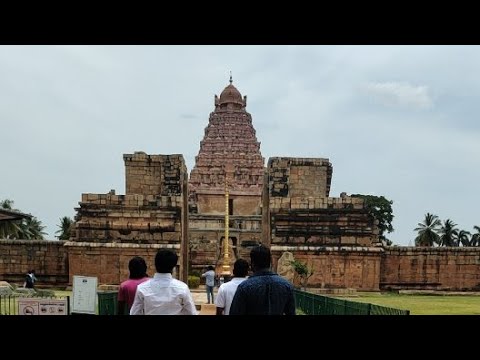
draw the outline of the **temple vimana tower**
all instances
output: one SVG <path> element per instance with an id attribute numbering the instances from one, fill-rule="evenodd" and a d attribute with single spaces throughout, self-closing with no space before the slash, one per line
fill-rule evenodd
<path id="1" fill-rule="evenodd" d="M 333 259 L 347 248 L 352 255 L 374 253 L 378 237 L 375 219 L 368 214 L 361 199 L 343 195 L 337 198 L 330 196 L 333 167 L 327 158 L 296 158 L 272 157 L 265 163 L 256 134 L 252 117 L 247 110 L 247 97 L 241 95 L 230 79 L 230 84 L 214 100 L 214 108 L 210 115 L 194 166 L 189 175 L 182 154 L 150 155 L 140 152 L 124 155 L 126 182 L 125 195 L 117 195 L 113 190 L 106 194 L 83 194 L 77 211 L 74 235 L 65 245 L 69 247 L 70 273 L 101 274 L 103 282 L 117 283 L 128 275 L 127 262 L 134 255 L 146 256 L 148 264 L 153 264 L 153 258 L 158 248 L 165 247 L 175 250 L 180 258 L 177 276 L 184 281 L 191 270 L 203 270 L 208 264 L 220 268 L 227 252 L 230 265 L 238 258 L 248 259 L 251 247 L 263 243 L 271 247 L 275 266 L 284 252 L 291 252 L 296 256 L 306 259 L 313 254 L 320 261 L 328 261 L 322 255 L 334 254 Z M 379 266 L 379 260 L 375 260 L 371 266 Z"/>

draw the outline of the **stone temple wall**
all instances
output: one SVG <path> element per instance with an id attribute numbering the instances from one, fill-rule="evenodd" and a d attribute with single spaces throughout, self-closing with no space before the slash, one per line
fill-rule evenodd
<path id="1" fill-rule="evenodd" d="M 68 249 L 69 263 L 69 283 L 72 285 L 73 275 L 92 276 L 98 278 L 98 284 L 118 284 L 127 279 L 129 275 L 128 266 L 130 259 L 136 256 L 140 256 L 145 259 L 147 266 L 147 274 L 152 277 L 155 273 L 155 268 L 154 261 L 157 251 L 161 248 L 167 248 L 177 253 L 179 260 L 181 260 L 180 245 L 132 244 L 99 243 L 67 242 L 64 247 Z M 181 261 L 177 265 L 175 276 L 181 278 Z"/>
<path id="2" fill-rule="evenodd" d="M 182 236 L 181 226 L 182 196 L 140 195 L 88 194 L 82 194 L 82 200 L 77 212 L 75 231 L 71 241 L 118 242 L 143 244 L 154 243 L 180 243 Z"/>
<path id="3" fill-rule="evenodd" d="M 381 265 L 380 288 L 385 289 L 405 289 L 460 290 L 475 290 L 480 291 L 480 247 L 443 247 L 439 248 L 411 247 L 404 247 L 394 246 L 385 249 Z"/>
<path id="4" fill-rule="evenodd" d="M 264 218 L 263 224 L 266 228 L 263 233 L 267 235 L 266 241 L 273 245 L 315 245 L 368 246 L 378 241 L 378 230 L 375 224 L 375 219 L 368 214 L 362 199 L 345 196 L 338 198 L 328 197 L 332 173 L 332 167 L 328 159 L 284 158 L 270 158 L 267 167 L 268 184 L 264 189 L 264 204 L 269 206 L 263 214 Z"/>
<path id="5" fill-rule="evenodd" d="M 307 284 L 312 287 L 325 288 L 340 288 L 344 289 L 349 288 L 367 291 L 378 291 L 381 272 L 381 265 L 383 250 L 381 247 L 350 247 L 308 246 L 285 246 L 271 245 L 273 268 L 277 270 L 278 260 L 284 252 L 289 252 L 293 253 L 294 259 L 306 264 L 309 270 L 314 271 Z"/>
<path id="6" fill-rule="evenodd" d="M 93 265 L 102 278 L 117 279 L 121 273 L 119 267 L 124 262 L 120 255 L 125 253 L 125 249 L 134 244 L 141 247 L 134 247 L 137 255 L 150 254 L 152 247 L 178 247 L 180 270 L 180 278 L 186 279 L 188 267 L 188 213 L 187 197 L 188 175 L 182 155 L 148 155 L 142 152 L 124 155 L 126 171 L 126 195 L 117 195 L 112 191 L 107 194 L 82 194 L 82 199 L 77 210 L 74 232 L 68 245 L 74 251 L 79 250 L 78 245 L 70 243 L 80 243 L 93 258 L 98 255 L 102 260 L 107 253 L 113 254 L 113 248 L 117 248 L 119 255 L 115 255 L 113 262 L 103 260 Z M 76 255 L 70 257 L 70 279 L 74 271 L 79 270 L 76 261 L 80 259 Z M 116 269 L 114 275 L 111 269 Z M 113 263 L 119 265 L 112 267 Z"/>
<path id="7" fill-rule="evenodd" d="M 148 155 L 142 152 L 137 152 L 133 155 L 129 154 L 124 155 L 126 170 L 127 195 L 117 195 L 113 192 L 106 194 L 82 194 L 82 199 L 77 210 L 75 229 L 72 241 L 92 242 L 122 242 L 144 244 L 179 244 L 185 235 L 182 229 L 183 223 L 188 217 L 183 203 L 187 196 L 187 173 L 183 155 Z"/>

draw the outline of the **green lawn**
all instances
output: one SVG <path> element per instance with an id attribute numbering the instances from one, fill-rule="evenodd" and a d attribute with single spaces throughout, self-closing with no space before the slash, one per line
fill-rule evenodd
<path id="1" fill-rule="evenodd" d="M 350 298 L 342 297 L 344 299 L 361 302 L 365 302 L 383 306 L 391 307 L 400 309 L 409 310 L 411 315 L 480 315 L 480 296 L 468 295 L 407 295 L 391 293 L 377 294 L 379 293 L 359 293 L 359 296 Z"/>

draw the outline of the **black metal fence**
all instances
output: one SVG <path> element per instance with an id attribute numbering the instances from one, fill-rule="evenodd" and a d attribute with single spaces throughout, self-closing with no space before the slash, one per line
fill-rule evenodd
<path id="1" fill-rule="evenodd" d="M 340 299 L 309 293 L 303 291 L 295 290 L 295 295 L 296 307 L 298 308 L 304 313 L 308 315 L 409 315 L 410 311 L 376 305 L 368 303 L 363 303 Z"/>

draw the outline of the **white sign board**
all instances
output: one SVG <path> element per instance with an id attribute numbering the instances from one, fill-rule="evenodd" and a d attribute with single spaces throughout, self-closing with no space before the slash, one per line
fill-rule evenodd
<path id="1" fill-rule="evenodd" d="M 68 315 L 67 299 L 53 299 L 31 298 L 18 298 L 18 314 L 21 315 Z"/>
<path id="2" fill-rule="evenodd" d="M 73 276 L 73 296 L 72 313 L 78 313 L 95 314 L 96 310 L 97 284 L 97 277 Z"/>

